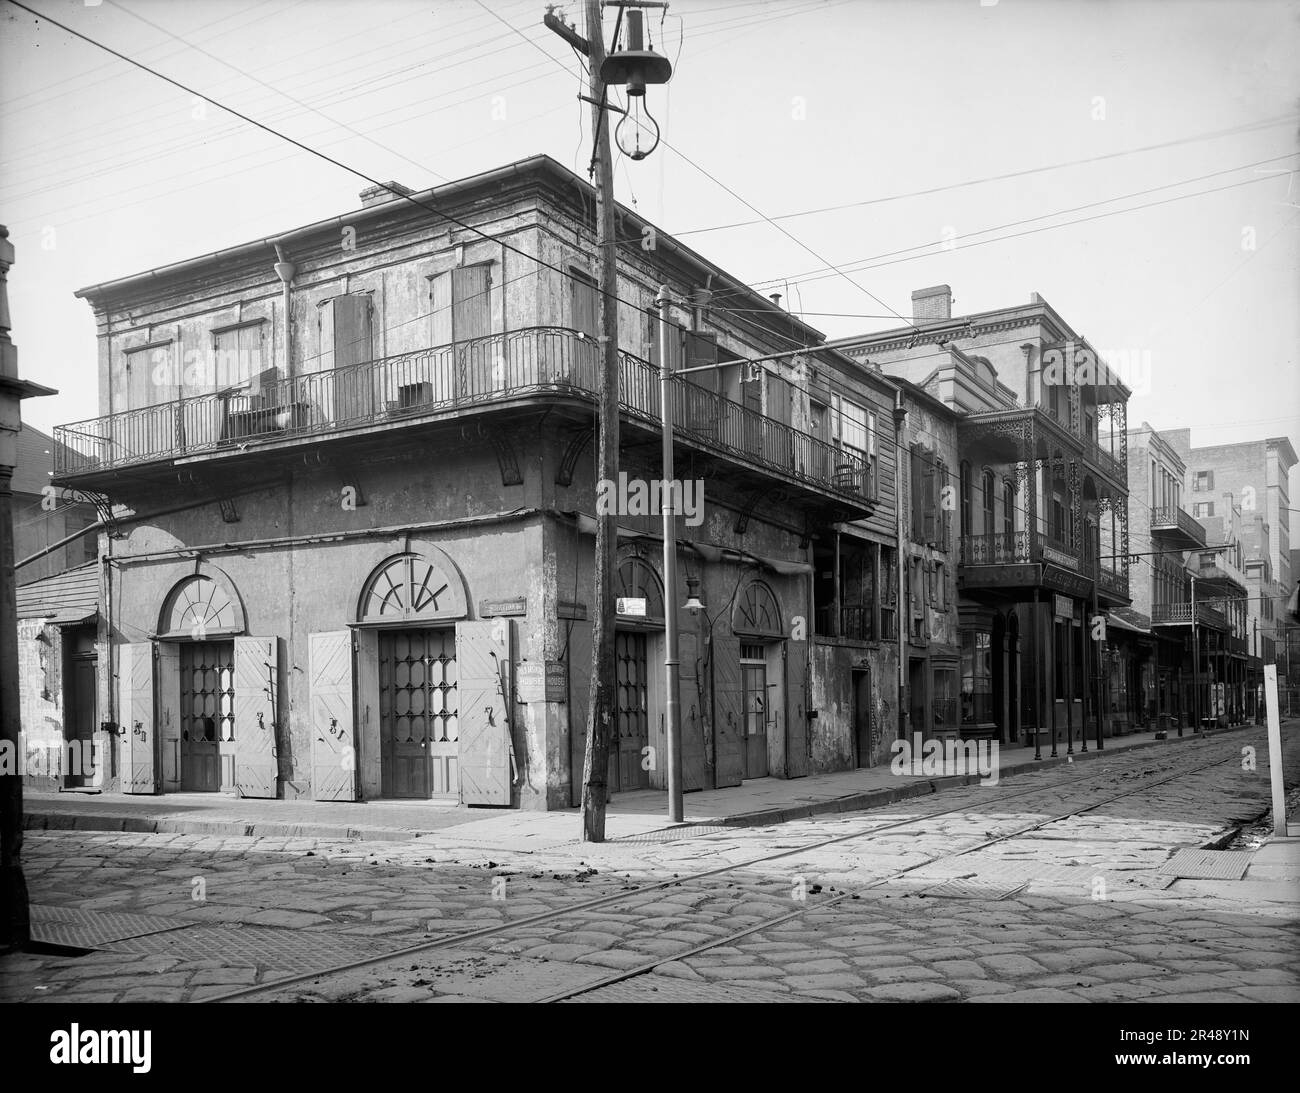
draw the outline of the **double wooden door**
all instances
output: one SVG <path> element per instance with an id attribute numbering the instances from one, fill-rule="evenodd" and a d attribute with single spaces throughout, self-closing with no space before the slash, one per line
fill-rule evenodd
<path id="1" fill-rule="evenodd" d="M 181 790 L 235 793 L 234 647 L 232 642 L 190 642 L 180 646 L 180 681 L 181 687 L 180 724 Z"/>
<path id="2" fill-rule="evenodd" d="M 381 795 L 390 798 L 457 798 L 459 794 L 459 718 L 455 630 L 451 629 L 387 630 L 379 635 Z"/>
<path id="3" fill-rule="evenodd" d="M 649 744 L 647 654 L 647 642 L 645 633 L 620 631 L 616 633 L 615 646 L 617 690 L 617 730 L 616 747 L 611 747 L 609 785 L 611 793 L 650 787 L 649 765 L 645 761 Z"/>

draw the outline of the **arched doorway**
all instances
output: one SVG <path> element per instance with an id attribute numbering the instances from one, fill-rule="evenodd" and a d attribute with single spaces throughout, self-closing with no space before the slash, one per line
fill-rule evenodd
<path id="1" fill-rule="evenodd" d="M 783 655 L 785 635 L 780 607 L 775 595 L 765 582 L 755 579 L 748 582 L 736 597 L 732 612 L 732 631 L 740 641 L 741 706 L 745 778 L 766 777 L 770 771 L 770 755 L 773 740 L 779 738 L 784 751 L 785 705 L 785 659 Z"/>
<path id="2" fill-rule="evenodd" d="M 467 614 L 467 599 L 460 573 L 443 553 L 427 547 L 383 557 L 364 582 L 355 608 L 357 696 L 363 789 L 366 795 L 397 799 L 460 799 L 462 792 L 465 721 L 461 714 L 465 701 L 463 640 L 458 623 Z M 331 679 L 313 678 L 314 720 L 331 725 L 332 734 L 317 733 L 323 766 L 331 766 L 334 754 L 351 746 L 339 733 L 344 695 L 329 686 Z M 342 671 L 344 662 L 322 654 L 318 662 L 327 676 L 333 666 Z M 335 635 L 313 635 L 327 643 Z"/>
<path id="3" fill-rule="evenodd" d="M 651 686 L 651 645 L 664 631 L 664 598 L 660 578 L 649 561 L 638 554 L 630 554 L 620 560 L 617 572 L 616 593 L 618 612 L 615 633 L 615 654 L 617 730 L 610 749 L 608 783 L 611 792 L 624 792 L 651 787 L 651 769 L 657 761 L 650 761 L 651 722 L 658 707 L 658 689 Z"/>
<path id="4" fill-rule="evenodd" d="M 246 797 L 275 797 L 278 792 L 279 763 L 276 730 L 279 706 L 279 641 L 274 637 L 247 637 L 243 607 L 234 585 L 222 571 L 208 566 L 176 582 L 163 601 L 152 648 L 129 646 L 124 651 L 142 648 L 145 654 L 156 652 L 154 670 L 158 751 L 163 791 L 219 792 Z"/>

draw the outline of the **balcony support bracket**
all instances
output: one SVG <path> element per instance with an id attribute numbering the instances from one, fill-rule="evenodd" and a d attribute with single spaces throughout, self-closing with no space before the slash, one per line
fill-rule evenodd
<path id="1" fill-rule="evenodd" d="M 555 479 L 557 485 L 567 487 L 571 485 L 578 459 L 591 441 L 594 431 L 592 427 L 588 426 L 575 431 L 564 451 Z"/>
<path id="2" fill-rule="evenodd" d="M 491 443 L 497 459 L 503 487 L 523 484 L 523 477 L 512 440 L 498 431 L 486 429 L 480 426 L 479 434 Z"/>
<path id="3" fill-rule="evenodd" d="M 759 501 L 765 498 L 769 498 L 778 505 L 789 499 L 784 491 L 774 490 L 769 486 L 763 486 L 753 490 L 747 495 L 740 508 L 734 528 L 736 535 L 744 535 L 750 520 Z"/>

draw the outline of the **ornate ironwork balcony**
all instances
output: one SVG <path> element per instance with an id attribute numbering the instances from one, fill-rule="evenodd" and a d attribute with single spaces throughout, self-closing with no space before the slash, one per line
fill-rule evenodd
<path id="1" fill-rule="evenodd" d="M 1175 540 L 1191 549 L 1202 547 L 1206 545 L 1205 529 L 1196 519 L 1180 507 L 1165 507 L 1152 510 L 1150 524 L 1151 534 Z"/>
<path id="2" fill-rule="evenodd" d="M 1188 602 L 1165 604 L 1154 604 L 1152 611 L 1152 623 L 1158 626 L 1190 626 L 1192 622 L 1192 603 Z M 1226 629 L 1226 619 L 1222 612 L 1204 603 L 1197 602 L 1196 607 L 1196 620 L 1198 624 L 1208 625 L 1222 629 Z"/>
<path id="3" fill-rule="evenodd" d="M 1032 561 L 1029 533 L 1024 532 L 961 536 L 961 565 L 1001 565 Z"/>
<path id="4" fill-rule="evenodd" d="M 69 478 L 246 449 L 451 416 L 465 410 L 545 396 L 569 396 L 594 404 L 600 351 L 594 339 L 566 328 L 534 327 L 342 367 L 228 389 L 56 427 L 55 477 Z M 843 450 L 680 377 L 672 380 L 674 430 L 683 441 L 734 460 L 779 473 L 870 509 L 877 497 L 875 466 L 854 452 Z M 620 398 L 623 415 L 654 430 L 660 423 L 660 380 L 657 366 L 620 351 Z"/>

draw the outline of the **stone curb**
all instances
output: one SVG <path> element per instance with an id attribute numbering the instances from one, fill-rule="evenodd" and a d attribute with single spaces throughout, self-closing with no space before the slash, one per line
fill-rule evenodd
<path id="1" fill-rule="evenodd" d="M 23 827 L 27 830 L 64 830 L 199 835 L 221 837 L 248 837 L 317 838 L 356 841 L 407 841 L 438 832 L 409 829 L 304 823 L 256 822 L 141 817 L 130 813 L 87 813 L 53 810 L 25 811 Z M 915 781 L 797 806 L 764 810 L 703 821 L 709 825 L 742 827 L 774 825 L 816 816 L 874 808 L 981 782 L 978 774 Z M 1000 769 L 999 778 L 1096 758 L 1104 758 L 1257 727 L 1249 724 L 1136 745 L 1121 750 L 1077 752 L 1071 757 L 1058 753 L 1058 757 L 1022 761 Z M 642 836 L 677 829 L 667 827 L 645 832 Z"/>

